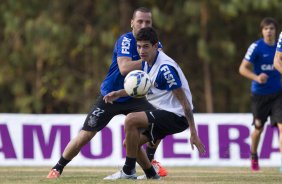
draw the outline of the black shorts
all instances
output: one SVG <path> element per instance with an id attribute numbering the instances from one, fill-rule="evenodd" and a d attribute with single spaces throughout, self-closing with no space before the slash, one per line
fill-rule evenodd
<path id="1" fill-rule="evenodd" d="M 273 126 L 277 125 L 277 123 L 282 123 L 282 91 L 281 91 L 278 93 L 267 95 L 257 95 L 253 94 L 252 97 L 252 114 L 253 112 L 254 119 L 258 119 L 261 120 L 262 124 L 264 125 L 267 120 L 268 116 L 270 116 L 271 124 Z"/>
<path id="2" fill-rule="evenodd" d="M 162 139 L 168 135 L 176 134 L 185 130 L 189 127 L 187 120 L 184 116 L 179 116 L 171 112 L 163 110 L 154 110 L 152 111 L 147 111 L 145 112 L 148 118 L 149 124 L 150 124 L 149 128 L 144 131 L 143 134 L 148 137 L 149 141 L 153 144 L 155 144 L 156 140 L 161 139 Z"/>
<path id="3" fill-rule="evenodd" d="M 127 115 L 129 113 L 133 112 L 137 112 L 149 110 L 155 110 L 154 106 L 148 102 L 146 98 L 133 98 L 125 102 L 114 102 L 113 104 L 107 103 L 104 102 L 103 97 L 101 94 L 97 99 L 95 104 L 94 105 L 91 109 L 86 118 L 82 129 L 88 131 L 97 131 L 97 132 L 103 129 L 110 121 L 114 116 L 121 114 Z"/>

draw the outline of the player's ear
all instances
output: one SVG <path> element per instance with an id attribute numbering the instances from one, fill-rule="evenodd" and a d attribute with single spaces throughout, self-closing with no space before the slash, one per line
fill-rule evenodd
<path id="1" fill-rule="evenodd" d="M 152 46 L 157 49 L 158 49 L 158 43 L 157 43 Z"/>

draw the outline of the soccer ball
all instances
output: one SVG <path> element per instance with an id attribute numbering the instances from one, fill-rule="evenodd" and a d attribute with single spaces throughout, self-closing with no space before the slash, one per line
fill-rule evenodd
<path id="1" fill-rule="evenodd" d="M 132 97 L 136 98 L 140 98 L 145 96 L 150 88 L 152 83 L 148 75 L 148 74 L 143 71 L 139 70 L 134 70 L 127 74 L 124 81 L 124 88 L 127 94 Z"/>

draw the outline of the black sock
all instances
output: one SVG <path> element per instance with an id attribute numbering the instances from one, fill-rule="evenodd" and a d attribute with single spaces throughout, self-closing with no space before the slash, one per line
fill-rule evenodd
<path id="1" fill-rule="evenodd" d="M 147 178 L 151 178 L 155 176 L 157 174 L 154 168 L 153 167 L 152 165 L 149 169 L 143 169 Z"/>
<path id="2" fill-rule="evenodd" d="M 125 163 L 123 167 L 123 172 L 128 175 L 130 175 L 134 173 L 135 172 L 134 169 L 135 171 L 136 162 L 136 158 L 132 158 L 126 157 L 126 159 Z"/>
<path id="3" fill-rule="evenodd" d="M 154 155 L 156 151 L 156 149 L 154 148 L 152 148 L 148 146 L 146 148 L 146 153 L 148 158 L 150 162 L 154 159 Z"/>
<path id="4" fill-rule="evenodd" d="M 64 168 L 70 161 L 71 160 L 67 160 L 63 158 L 63 157 L 62 155 L 58 162 L 52 169 L 55 169 L 61 173 L 59 174 L 61 174 Z"/>
<path id="5" fill-rule="evenodd" d="M 255 160 L 258 160 L 258 156 L 257 153 L 251 153 L 251 158 Z"/>

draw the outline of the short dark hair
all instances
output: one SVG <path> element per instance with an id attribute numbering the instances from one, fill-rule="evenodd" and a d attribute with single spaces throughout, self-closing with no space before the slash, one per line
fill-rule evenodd
<path id="1" fill-rule="evenodd" d="M 152 13 L 151 10 L 145 7 L 140 7 L 136 9 L 135 9 L 133 13 L 132 19 L 134 19 L 136 15 L 136 12 L 141 11 L 139 12 L 148 13 Z"/>
<path id="2" fill-rule="evenodd" d="M 154 28 L 150 27 L 145 27 L 147 28 L 143 28 L 139 30 L 136 36 L 136 40 L 139 41 L 150 41 L 151 44 L 154 45 L 157 43 L 158 43 L 158 37 L 157 33 Z"/>
<path id="3" fill-rule="evenodd" d="M 274 25 L 276 32 L 278 28 L 278 23 L 277 22 L 274 18 L 270 17 L 266 17 L 261 21 L 260 25 L 261 31 L 265 26 L 269 26 L 267 25 L 273 24 Z"/>

